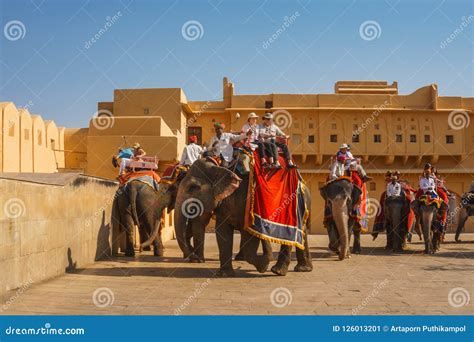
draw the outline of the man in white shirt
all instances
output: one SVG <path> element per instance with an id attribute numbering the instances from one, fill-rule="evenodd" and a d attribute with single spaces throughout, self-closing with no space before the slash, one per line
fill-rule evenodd
<path id="1" fill-rule="evenodd" d="M 351 169 L 356 170 L 359 175 L 360 175 L 362 182 L 367 182 L 373 179 L 372 178 L 372 177 L 367 176 L 367 174 L 362 166 L 358 160 L 354 157 L 350 151 L 350 146 L 344 143 L 340 146 L 339 150 L 336 155 L 338 158 L 341 154 L 345 156 L 345 164 L 347 169 Z"/>
<path id="2" fill-rule="evenodd" d="M 222 167 L 227 167 L 233 159 L 233 145 L 234 143 L 247 138 L 247 136 L 251 134 L 251 132 L 244 133 L 239 135 L 224 132 L 225 126 L 223 123 L 216 123 L 214 124 L 216 135 L 211 138 L 210 144 L 210 148 L 215 151 L 216 155 L 221 157 Z"/>
<path id="3" fill-rule="evenodd" d="M 198 138 L 194 135 L 189 137 L 189 144 L 184 147 L 181 159 L 180 164 L 186 166 L 191 166 L 194 162 L 200 158 L 203 152 L 203 148 L 197 144 Z"/>
<path id="4" fill-rule="evenodd" d="M 394 197 L 399 197 L 401 196 L 402 188 L 401 184 L 398 182 L 398 178 L 396 176 L 392 176 L 391 180 L 387 185 L 386 196 L 387 198 Z"/>
<path id="5" fill-rule="evenodd" d="M 282 151 L 285 159 L 287 163 L 287 168 L 296 168 L 297 166 L 293 163 L 292 158 L 287 145 L 283 143 L 276 141 L 276 137 L 280 137 L 289 138 L 278 126 L 273 123 L 273 117 L 272 113 L 265 113 L 263 117 L 263 124 L 259 126 L 259 140 L 263 142 L 266 148 L 270 151 L 267 152 L 272 155 L 272 158 L 269 158 L 273 167 L 278 169 L 282 168 L 278 160 L 278 149 L 279 147 Z"/>

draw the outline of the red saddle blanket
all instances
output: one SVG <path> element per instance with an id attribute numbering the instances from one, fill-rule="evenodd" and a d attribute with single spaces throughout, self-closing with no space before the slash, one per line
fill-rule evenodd
<path id="1" fill-rule="evenodd" d="M 286 166 L 279 170 L 272 169 L 268 170 L 262 168 L 257 152 L 254 152 L 253 161 L 254 166 L 253 171 L 253 176 L 250 182 L 249 189 L 246 231 L 262 239 L 281 244 L 295 246 L 304 250 L 304 235 L 303 228 L 309 215 L 309 211 L 305 202 L 303 189 L 305 185 L 300 174 L 297 169 L 288 169 L 285 162 L 282 157 L 278 157 L 281 164 Z"/>
<path id="2" fill-rule="evenodd" d="M 126 174 L 120 176 L 119 179 L 120 186 L 124 186 L 129 182 L 135 180 L 140 181 L 148 185 L 154 189 L 154 190 L 158 190 L 159 185 L 160 181 L 160 176 L 156 172 L 149 170 L 145 170 L 139 171 L 124 173 Z"/>

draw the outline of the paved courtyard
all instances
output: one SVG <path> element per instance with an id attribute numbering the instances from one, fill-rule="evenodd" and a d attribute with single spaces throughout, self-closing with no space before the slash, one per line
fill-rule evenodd
<path id="1" fill-rule="evenodd" d="M 363 254 L 341 262 L 335 256 L 327 251 L 327 236 L 309 236 L 314 268 L 312 273 L 301 273 L 289 272 L 286 277 L 275 276 L 270 272 L 261 275 L 244 262 L 234 262 L 237 278 L 214 278 L 219 262 L 214 234 L 206 234 L 206 264 L 183 264 L 176 240 L 166 243 L 166 258 L 157 258 L 146 252 L 133 259 L 124 257 L 98 262 L 88 267 L 42 283 L 32 285 L 19 295 L 13 291 L 2 304 L 5 310 L 1 314 L 127 314 L 193 315 L 230 314 L 324 314 L 328 315 L 373 314 L 473 314 L 474 276 L 474 233 L 461 236 L 465 242 L 456 244 L 452 235 L 448 235 L 441 252 L 432 257 L 421 254 L 423 247 L 417 236 L 403 255 L 390 255 L 384 250 L 385 236 L 381 236 L 374 243 L 368 235 L 363 236 Z"/>

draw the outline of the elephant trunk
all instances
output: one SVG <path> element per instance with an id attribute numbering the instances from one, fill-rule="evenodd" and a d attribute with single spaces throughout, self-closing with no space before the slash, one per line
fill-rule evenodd
<path id="1" fill-rule="evenodd" d="M 435 209 L 431 206 L 427 206 L 423 205 L 421 208 L 420 212 L 422 227 L 423 237 L 425 244 L 425 253 L 430 253 L 431 251 L 431 240 L 430 235 L 431 227 L 433 219 L 435 213 Z"/>
<path id="2" fill-rule="evenodd" d="M 349 238 L 348 235 L 348 221 L 349 217 L 348 212 L 347 201 L 348 199 L 343 197 L 339 197 L 331 201 L 333 219 L 336 225 L 339 235 L 340 244 L 339 255 L 339 259 L 342 260 L 345 258 L 348 253 Z"/>
<path id="3" fill-rule="evenodd" d="M 158 236 L 161 225 L 161 219 L 160 217 L 157 221 L 159 222 L 155 222 L 153 231 L 151 233 L 148 239 L 140 245 L 140 252 L 143 251 L 144 248 L 149 246 L 153 243 L 157 236 Z"/>

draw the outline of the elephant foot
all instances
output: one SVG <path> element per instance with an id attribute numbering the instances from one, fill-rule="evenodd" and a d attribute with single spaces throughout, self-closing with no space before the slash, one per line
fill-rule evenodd
<path id="1" fill-rule="evenodd" d="M 361 247 L 359 246 L 354 246 L 352 250 L 352 253 L 357 254 L 361 254 Z"/>
<path id="2" fill-rule="evenodd" d="M 134 248 L 127 248 L 125 252 L 125 256 L 128 257 L 135 257 L 135 252 Z"/>
<path id="3" fill-rule="evenodd" d="M 311 272 L 313 270 L 313 266 L 311 265 L 303 264 L 299 264 L 299 263 L 295 266 L 294 271 L 297 272 Z"/>
<path id="4" fill-rule="evenodd" d="M 256 268 L 259 273 L 265 273 L 267 270 L 269 265 L 269 261 L 268 258 L 264 257 L 258 257 L 256 262 L 255 265 Z"/>
<path id="5" fill-rule="evenodd" d="M 393 248 L 393 253 L 398 253 L 399 254 L 403 253 L 403 248 L 395 248 L 394 250 Z"/>
<path id="6" fill-rule="evenodd" d="M 151 249 L 151 247 L 150 246 L 146 246 L 144 247 L 143 247 L 142 251 L 150 251 Z"/>
<path id="7" fill-rule="evenodd" d="M 163 250 L 154 250 L 154 256 L 161 257 L 165 254 L 164 253 Z"/>
<path id="8" fill-rule="evenodd" d="M 280 265 L 277 263 L 271 268 L 271 272 L 275 274 L 280 276 L 284 276 L 287 274 L 288 270 L 288 265 Z"/>
<path id="9" fill-rule="evenodd" d="M 238 251 L 240 252 L 235 256 L 234 260 L 237 261 L 245 261 L 245 258 L 242 251 Z"/>
<path id="10" fill-rule="evenodd" d="M 462 241 L 460 238 L 456 237 L 455 240 L 456 244 L 457 243 L 463 242 Z"/>
<path id="11" fill-rule="evenodd" d="M 216 274 L 216 277 L 235 277 L 235 271 L 231 268 L 222 268 L 218 270 Z"/>
<path id="12" fill-rule="evenodd" d="M 393 249 L 391 245 L 386 245 L 385 248 L 385 250 L 392 250 Z"/>
<path id="13" fill-rule="evenodd" d="M 343 252 L 339 252 L 338 256 L 340 261 L 344 260 L 346 257 L 349 258 L 350 258 L 350 254 L 347 254 Z"/>
<path id="14" fill-rule="evenodd" d="M 185 257 L 184 261 L 186 262 L 193 263 L 203 263 L 204 261 L 204 260 L 200 258 L 195 254 L 190 254 L 189 256 Z"/>
<path id="15" fill-rule="evenodd" d="M 330 243 L 328 247 L 328 249 L 337 254 L 339 253 L 339 251 L 338 247 L 334 246 L 333 247 Z"/>

